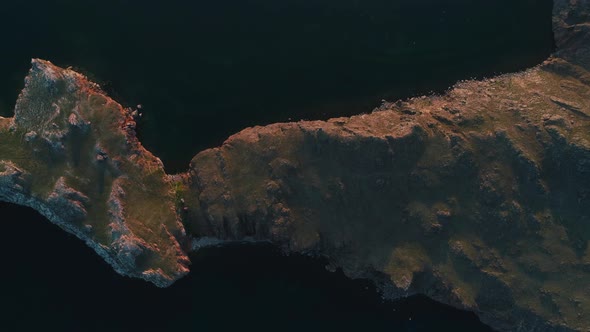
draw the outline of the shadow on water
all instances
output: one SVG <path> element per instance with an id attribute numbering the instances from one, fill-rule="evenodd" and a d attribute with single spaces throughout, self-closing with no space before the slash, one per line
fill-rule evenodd
<path id="1" fill-rule="evenodd" d="M 63 66 L 72 65 L 103 85 L 111 95 L 128 106 L 144 104 L 144 117 L 140 124 L 141 138 L 145 145 L 163 160 L 169 172 L 184 171 L 193 155 L 202 149 L 218 145 L 228 136 L 248 126 L 303 119 L 319 119 L 370 112 L 382 99 L 393 100 L 434 91 L 441 92 L 458 80 L 520 70 L 539 64 L 554 48 L 551 26 L 551 0 L 506 0 L 484 1 L 462 0 L 316 0 L 312 1 L 290 0 L 151 1 L 121 0 L 3 1 L 2 12 L 10 14 L 0 21 L 3 48 L 0 66 L 0 114 L 9 114 L 28 68 L 30 57 L 43 57 Z"/>
<path id="2" fill-rule="evenodd" d="M 474 332 L 491 330 L 479 322 L 475 315 L 450 308 L 422 297 L 414 297 L 394 303 L 382 301 L 371 284 L 367 281 L 349 280 L 341 272 L 331 273 L 325 270 L 323 262 L 298 255 L 284 257 L 274 248 L 268 245 L 237 246 L 205 250 L 193 255 L 192 273 L 168 289 L 159 289 L 144 282 L 119 276 L 90 249 L 82 245 L 78 239 L 64 232 L 30 209 L 0 202 L 4 235 L 0 248 L 3 269 L 0 285 L 0 328 L 5 331 L 193 331 L 266 330 L 275 329 L 283 331 L 433 331 Z"/>

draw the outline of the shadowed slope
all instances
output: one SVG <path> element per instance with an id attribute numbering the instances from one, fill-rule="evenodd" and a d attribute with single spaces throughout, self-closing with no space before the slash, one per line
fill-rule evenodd
<path id="1" fill-rule="evenodd" d="M 36 59 L 13 118 L 0 121 L 0 198 L 37 209 L 53 221 L 82 238 L 123 274 L 138 276 L 164 287 L 186 272 L 186 258 L 179 245 L 185 238 L 181 219 L 193 239 L 193 248 L 230 241 L 272 241 L 288 252 L 302 252 L 327 257 L 332 267 L 341 267 L 349 277 L 366 277 L 376 282 L 389 299 L 421 292 L 442 302 L 476 312 L 487 323 L 501 330 L 582 330 L 589 326 L 590 298 L 587 288 L 590 260 L 590 82 L 588 70 L 588 1 L 555 1 L 555 30 L 560 51 L 540 66 L 527 71 L 486 80 L 461 82 L 444 96 L 422 97 L 383 105 L 371 114 L 313 122 L 282 123 L 247 129 L 229 138 L 221 147 L 204 151 L 195 156 L 187 173 L 167 177 L 159 160 L 143 149 L 134 136 L 133 114 L 106 97 L 82 76 Z"/>

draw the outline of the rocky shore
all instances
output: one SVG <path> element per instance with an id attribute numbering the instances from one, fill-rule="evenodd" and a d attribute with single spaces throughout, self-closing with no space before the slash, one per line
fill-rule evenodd
<path id="1" fill-rule="evenodd" d="M 286 253 L 297 252 L 329 258 L 331 269 L 341 268 L 350 278 L 371 278 L 389 299 L 420 293 L 456 307 L 476 312 L 484 322 L 501 331 L 587 331 L 590 324 L 590 97 L 590 0 L 555 0 L 554 27 L 558 50 L 550 59 L 530 70 L 484 80 L 460 82 L 443 96 L 426 96 L 382 105 L 370 114 L 319 121 L 304 121 L 249 128 L 229 138 L 222 146 L 195 155 L 186 174 L 165 175 L 161 161 L 142 147 L 134 134 L 136 111 L 123 108 L 82 75 L 35 59 L 12 119 L 0 118 L 0 200 L 32 207 L 58 225 L 82 239 L 122 274 L 145 279 L 164 288 L 188 272 L 187 251 L 231 241 L 270 241 L 282 247 Z"/>
<path id="2" fill-rule="evenodd" d="M 175 209 L 172 184 L 164 172 L 162 162 L 142 147 L 135 136 L 133 110 L 125 109 L 104 94 L 99 87 L 74 71 L 57 67 L 46 61 L 34 59 L 25 86 L 17 101 L 14 118 L 0 118 L 0 200 L 31 207 L 65 230 L 81 238 L 121 274 L 144 279 L 164 288 L 188 272 L 188 259 L 178 240 L 187 238 Z"/>

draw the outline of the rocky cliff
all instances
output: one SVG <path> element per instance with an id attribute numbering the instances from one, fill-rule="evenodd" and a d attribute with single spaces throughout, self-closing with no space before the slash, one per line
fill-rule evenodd
<path id="1" fill-rule="evenodd" d="M 35 59 L 15 108 L 15 117 L 10 119 L 0 118 L 0 200 L 32 207 L 56 224 L 82 239 L 115 268 L 121 274 L 145 279 L 159 286 L 167 286 L 187 272 L 188 259 L 177 240 L 187 237 L 175 210 L 171 183 L 164 171 L 161 161 L 143 148 L 135 137 L 133 111 L 122 107 L 104 94 L 98 87 L 83 76 L 70 70 L 59 68 L 46 61 Z"/>
<path id="2" fill-rule="evenodd" d="M 320 121 L 305 121 L 249 128 L 229 138 L 221 147 L 200 152 L 191 162 L 189 173 L 167 176 L 160 161 L 142 147 L 134 136 L 134 111 L 122 108 L 81 75 L 35 59 L 25 88 L 18 101 L 14 119 L 0 119 L 0 199 L 33 207 L 57 224 L 86 241 L 120 273 L 143 278 L 165 287 L 187 272 L 187 251 L 207 244 L 249 240 L 273 241 L 287 252 L 299 252 L 328 257 L 331 268 L 342 268 L 349 277 L 373 279 L 388 299 L 420 293 L 454 306 L 474 311 L 489 325 L 505 331 L 586 331 L 590 325 L 590 59 L 590 2 L 586 0 L 556 0 L 554 18 L 557 53 L 535 69 L 485 80 L 460 82 L 446 94 L 384 104 L 370 114 Z"/>

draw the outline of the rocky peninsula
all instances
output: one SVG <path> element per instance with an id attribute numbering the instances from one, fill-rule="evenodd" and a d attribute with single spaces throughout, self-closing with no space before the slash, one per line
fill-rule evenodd
<path id="1" fill-rule="evenodd" d="M 203 151 L 192 159 L 188 173 L 167 175 L 160 160 L 142 147 L 135 134 L 137 111 L 122 107 L 81 74 L 35 58 L 12 118 L 0 118 L 0 200 L 31 207 L 59 226 L 81 238 L 121 274 L 144 279 L 164 288 L 190 271 L 187 253 L 200 247 L 238 241 L 269 241 L 290 252 L 327 257 L 331 269 L 341 268 L 350 278 L 371 278 L 389 299 L 420 293 L 456 307 L 476 312 L 484 322 L 501 331 L 587 331 L 590 324 L 590 19 L 590 0 L 555 0 L 554 29 L 558 49 L 553 56 L 535 68 L 480 81 L 461 81 L 444 95 L 419 97 L 385 104 L 369 114 L 319 121 L 304 121 L 249 128 L 232 136 L 220 147 Z"/>

